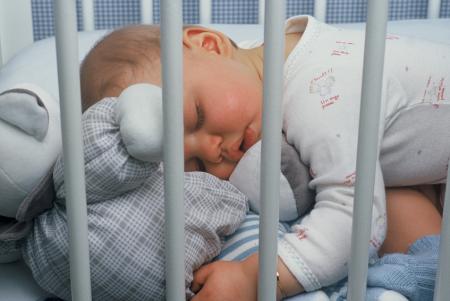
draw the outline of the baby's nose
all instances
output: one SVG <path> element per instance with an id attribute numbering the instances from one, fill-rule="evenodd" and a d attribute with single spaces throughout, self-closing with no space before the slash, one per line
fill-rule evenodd
<path id="1" fill-rule="evenodd" d="M 211 135 L 208 140 L 206 145 L 205 146 L 206 156 L 208 157 L 208 161 L 217 163 L 221 160 L 222 150 L 222 141 L 223 141 L 222 137 L 214 135 Z"/>

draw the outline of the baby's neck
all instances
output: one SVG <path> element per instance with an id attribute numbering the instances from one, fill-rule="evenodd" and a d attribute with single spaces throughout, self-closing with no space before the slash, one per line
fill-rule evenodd
<path id="1" fill-rule="evenodd" d="M 303 34 L 299 32 L 295 32 L 293 33 L 289 33 L 285 35 L 285 61 L 286 61 L 289 55 L 295 47 L 299 41 L 302 35 Z"/>

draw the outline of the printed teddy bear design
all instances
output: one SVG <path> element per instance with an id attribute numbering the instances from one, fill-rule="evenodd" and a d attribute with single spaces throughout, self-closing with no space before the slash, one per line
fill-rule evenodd
<path id="1" fill-rule="evenodd" d="M 335 82 L 335 77 L 331 75 L 329 75 L 319 80 L 311 82 L 310 87 L 310 92 L 311 94 L 315 94 L 317 93 L 321 96 L 325 96 L 330 94 L 333 86 Z"/>

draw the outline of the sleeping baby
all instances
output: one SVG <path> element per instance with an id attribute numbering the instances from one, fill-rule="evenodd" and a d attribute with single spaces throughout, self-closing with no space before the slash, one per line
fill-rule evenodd
<path id="1" fill-rule="evenodd" d="M 356 146 L 355 125 L 360 90 L 356 84 L 361 77 L 354 67 L 362 57 L 361 34 L 341 32 L 310 17 L 295 17 L 286 22 L 286 63 L 289 68 L 288 79 L 296 79 L 291 92 L 284 93 L 288 99 L 283 103 L 295 106 L 285 109 L 285 121 L 297 125 L 284 128 L 288 141 L 295 146 L 310 167 L 313 180 L 308 183 L 316 192 L 313 210 L 297 225 L 279 241 L 279 261 L 280 283 L 284 290 L 277 293 L 280 298 L 304 291 L 314 290 L 336 282 L 345 277 L 347 269 L 354 182 L 354 154 L 352 150 Z M 184 87 L 185 171 L 205 171 L 226 180 L 244 154 L 259 140 L 261 125 L 262 62 L 263 46 L 247 50 L 237 48 L 224 34 L 200 27 L 186 27 L 183 34 L 184 56 Z M 84 61 L 81 70 L 83 109 L 87 115 L 98 106 L 112 114 L 102 106 L 114 101 L 126 89 L 138 83 L 144 82 L 157 87 L 161 87 L 160 44 L 159 29 L 154 26 L 134 26 L 113 32 L 97 44 Z M 237 275 L 233 265 L 217 262 L 200 269 L 194 277 L 196 300 L 214 300 L 206 298 L 213 292 L 219 292 L 217 299 L 226 296 L 233 300 L 233 294 L 245 294 L 251 300 L 255 299 L 258 259 L 256 254 L 241 264 Z M 380 169 L 378 169 L 371 246 L 371 254 L 376 253 L 383 243 L 386 224 L 384 196 L 385 191 Z M 358 43 L 351 55 L 352 64 L 341 63 L 344 58 L 333 55 L 334 40 L 338 34 L 347 34 Z M 133 182 L 124 177 L 110 190 L 108 181 L 102 182 L 100 177 L 88 178 L 88 193 L 92 193 L 94 203 L 98 192 L 125 194 L 121 186 Z M 399 185 L 413 173 L 407 172 L 412 165 L 399 168 L 388 165 L 390 174 L 395 173 L 386 184 Z M 447 111 L 448 105 L 439 102 L 439 111 L 432 101 L 423 104 L 423 109 L 431 114 Z M 404 140 L 398 140 L 395 131 L 386 133 L 383 141 L 403 141 L 407 148 L 409 140 L 405 134 Z M 327 47 L 318 47 L 325 52 L 306 51 L 319 39 Z M 328 60 L 339 61 L 338 68 L 323 66 L 325 54 Z M 399 96 L 388 109 L 403 108 L 400 104 L 404 98 Z M 396 93 L 400 90 L 397 80 L 392 80 L 389 92 Z M 63 184 L 58 177 L 58 164 L 55 170 L 55 187 L 59 190 Z M 394 123 L 391 129 L 402 130 L 411 128 L 402 123 Z M 349 101 L 341 101 L 341 96 L 333 94 L 336 88 L 341 89 Z M 318 65 L 313 68 L 300 68 L 302 60 Z M 383 157 L 405 161 L 401 152 L 392 152 L 393 157 Z M 295 203 L 293 216 L 306 209 Z M 102 134 L 94 137 L 101 142 L 93 150 L 102 150 Z M 431 162 L 428 167 L 443 176 L 446 168 L 433 169 Z M 406 47 L 403 40 L 388 43 L 400 47 Z M 297 132 L 298 121 L 308 123 Z M 64 204 L 62 192 L 58 192 L 59 204 Z M 227 290 L 227 285 L 234 285 L 243 289 Z M 412 68 L 401 68 L 402 74 L 407 74 Z M 87 171 L 92 158 L 87 152 Z M 329 114 L 331 118 L 315 118 Z M 106 180 L 111 169 L 106 169 Z M 140 179 L 140 173 L 131 178 Z M 406 184 L 429 183 L 423 181 Z M 106 212 L 97 215 L 103 218 Z M 347 78 L 338 77 L 345 73 Z M 301 93 L 294 90 L 301 87 Z M 131 149 L 126 150 L 133 157 Z M 300 103 L 304 110 L 297 108 Z M 430 135 L 420 135 L 424 139 Z M 116 151 L 121 147 L 113 146 Z M 127 163 L 137 164 L 132 160 Z M 310 80 L 304 81 L 306 75 Z"/>
<path id="2" fill-rule="evenodd" d="M 311 170 L 312 180 L 307 184 L 316 190 L 313 209 L 294 228 L 299 230 L 285 234 L 278 242 L 280 283 L 285 290 L 283 296 L 317 289 L 337 282 L 345 277 L 349 258 L 355 174 L 357 115 L 359 109 L 361 69 L 363 46 L 361 33 L 342 31 L 321 23 L 308 15 L 290 18 L 286 23 L 286 83 L 292 89 L 285 91 L 283 125 L 288 142 L 294 146 Z M 183 31 L 184 143 L 185 171 L 204 171 L 223 179 L 228 179 L 240 159 L 260 139 L 262 120 L 262 66 L 264 45 L 249 49 L 239 48 L 224 34 L 211 29 L 195 26 L 186 26 Z M 382 245 L 386 231 L 385 186 L 410 186 L 434 182 L 412 177 L 418 175 L 417 170 L 426 171 L 441 183 L 445 180 L 445 165 L 438 163 L 449 158 L 443 150 L 439 158 L 433 156 L 419 157 L 432 160 L 429 165 L 404 154 L 414 151 L 413 140 L 429 151 L 428 127 L 413 128 L 422 134 L 412 136 L 416 139 L 409 139 L 412 129 L 407 122 L 418 126 L 410 110 L 402 111 L 405 115 L 392 113 L 407 107 L 402 104 L 408 99 L 398 82 L 409 76 L 422 81 L 424 72 L 430 65 L 420 61 L 421 65 L 412 71 L 411 64 L 420 62 L 408 60 L 408 69 L 398 62 L 397 55 L 412 45 L 419 56 L 421 47 L 437 49 L 443 54 L 447 54 L 448 48 L 405 39 L 390 39 L 387 44 L 390 50 L 387 61 L 396 61 L 389 70 L 395 78 L 386 82 L 384 98 L 384 126 L 388 127 L 381 138 L 383 171 L 378 167 L 374 202 L 370 251 L 373 256 Z M 124 89 L 140 82 L 161 87 L 160 34 L 158 26 L 132 26 L 115 31 L 99 42 L 85 59 L 81 68 L 81 78 L 83 109 L 87 109 L 106 97 L 120 95 Z M 255 299 L 258 258 L 256 254 L 236 268 L 236 264 L 214 263 L 198 272 L 201 281 L 195 281 L 196 300 L 210 300 L 207 296 L 217 291 L 219 296 L 240 299 L 232 294 L 245 294 L 248 299 Z M 427 114 L 440 114 L 442 121 L 449 108 L 447 101 L 438 104 L 427 100 L 419 106 Z M 354 50 L 344 57 L 334 55 L 333 49 L 343 41 L 349 43 Z M 425 124 L 443 135 L 447 135 L 443 121 Z M 440 63 L 435 78 L 449 71 Z M 243 288 L 229 291 L 227 285 Z M 399 163 L 398 167 L 388 163 L 389 159 Z M 411 229 L 420 230 L 418 225 L 410 225 Z M 417 87 L 408 82 L 407 89 Z M 315 48 L 315 43 L 327 45 Z M 406 203 L 402 212 L 408 212 Z M 414 219 L 423 216 L 423 210 Z M 439 139 L 444 144 L 450 140 Z M 413 241 L 401 244 L 406 246 Z"/>

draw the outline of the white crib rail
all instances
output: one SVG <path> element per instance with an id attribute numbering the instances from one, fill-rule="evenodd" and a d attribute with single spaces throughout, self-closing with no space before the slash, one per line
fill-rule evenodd
<path id="1" fill-rule="evenodd" d="M 210 0 L 200 0 L 199 5 L 200 3 L 200 23 L 205 24 L 213 23 L 212 22 L 212 16 L 211 11 L 212 13 L 212 1 Z"/>
<path id="2" fill-rule="evenodd" d="M 140 3 L 140 9 L 141 19 L 141 23 L 146 24 L 152 24 L 153 22 L 153 1 L 151 0 L 141 0 Z"/>
<path id="3" fill-rule="evenodd" d="M 260 187 L 261 205 L 259 232 L 259 269 L 258 300 L 272 301 L 276 299 L 277 244 L 278 217 L 279 207 L 280 183 L 279 179 L 281 150 L 281 106 L 283 91 L 284 41 L 285 2 L 277 0 L 265 0 L 264 34 L 265 48 L 264 63 L 263 113 L 261 163 L 261 183 Z"/>
<path id="4" fill-rule="evenodd" d="M 374 186 L 378 153 L 378 136 L 380 113 L 382 83 L 384 60 L 386 31 L 388 15 L 388 0 L 368 0 L 368 8 L 365 43 L 360 115 L 357 153 L 356 174 L 352 230 L 352 244 L 349 268 L 349 290 L 348 301 L 354 301 L 365 300 L 366 284 L 368 265 L 368 250 L 371 228 Z"/>
<path id="5" fill-rule="evenodd" d="M 260 24 L 264 24 L 265 5 L 265 1 L 263 0 L 259 0 L 258 11 L 258 23 Z"/>
<path id="6" fill-rule="evenodd" d="M 20 49 L 29 45 L 33 42 L 32 17 L 31 4 L 31 0 L 0 0 L 0 67 L 5 63 Z"/>
<path id="7" fill-rule="evenodd" d="M 162 66 L 164 129 L 164 154 L 163 158 L 164 162 L 165 227 L 166 231 L 165 249 L 166 255 L 166 300 L 171 301 L 185 300 L 184 277 L 184 245 L 185 241 L 184 226 L 184 166 L 183 135 L 184 131 L 183 124 L 183 86 L 182 41 L 182 0 L 163 0 L 161 4 L 161 52 Z"/>
<path id="8" fill-rule="evenodd" d="M 314 16 L 320 21 L 325 22 L 326 18 L 327 8 L 327 0 L 315 0 L 314 3 Z"/>
<path id="9" fill-rule="evenodd" d="M 82 3 L 83 24 L 83 29 L 86 31 L 91 31 L 95 29 L 94 14 L 94 0 L 83 0 Z"/>
<path id="10" fill-rule="evenodd" d="M 444 210 L 443 215 L 443 219 L 440 242 L 439 259 L 438 269 L 435 288 L 434 295 L 434 301 L 444 301 L 449 299 L 450 293 L 450 226 L 450 160 L 448 164 L 447 180 L 445 196 Z"/>
<path id="11" fill-rule="evenodd" d="M 56 47 L 58 71 L 58 77 L 61 119 L 63 150 L 64 176 L 69 237 L 70 272 L 72 301 L 91 301 L 91 295 L 88 234 L 85 180 L 81 118 L 81 99 L 78 54 L 78 40 L 75 1 L 68 1 L 54 0 L 56 35 Z"/>
<path id="12" fill-rule="evenodd" d="M 428 8 L 427 17 L 431 19 L 435 18 L 439 18 L 441 5 L 441 0 L 428 0 Z"/>

